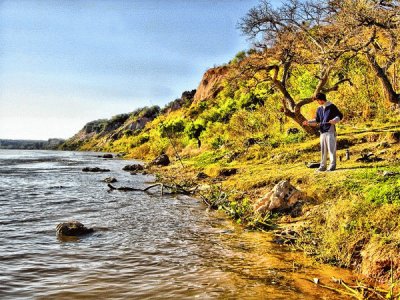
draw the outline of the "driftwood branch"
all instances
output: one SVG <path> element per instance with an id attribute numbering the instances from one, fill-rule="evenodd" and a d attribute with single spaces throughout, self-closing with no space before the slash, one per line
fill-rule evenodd
<path id="1" fill-rule="evenodd" d="M 109 192 L 116 190 L 125 192 L 132 191 L 138 191 L 148 193 L 150 193 L 149 190 L 155 187 L 160 187 L 160 191 L 161 195 L 168 194 L 179 194 L 190 195 L 195 193 L 197 189 L 197 187 L 189 189 L 186 189 L 181 186 L 177 185 L 174 186 L 166 185 L 162 183 L 157 183 L 149 186 L 143 189 L 138 188 L 126 187 L 116 187 L 110 184 L 106 185 L 109 187 Z M 165 193 L 165 188 L 169 189 L 171 191 L 166 193 Z"/>
<path id="2" fill-rule="evenodd" d="M 353 297 L 357 299 L 389 299 L 389 298 L 385 296 L 390 295 L 390 291 L 381 289 L 363 284 L 363 283 L 358 282 L 357 285 L 350 285 L 346 283 L 341 279 L 339 279 L 332 277 L 332 281 L 338 285 L 338 288 L 327 285 L 321 284 L 317 278 L 313 279 L 315 280 L 306 279 L 316 284 L 321 287 L 341 294 L 346 295 Z M 399 294 L 390 297 L 390 299 L 397 299 Z"/>

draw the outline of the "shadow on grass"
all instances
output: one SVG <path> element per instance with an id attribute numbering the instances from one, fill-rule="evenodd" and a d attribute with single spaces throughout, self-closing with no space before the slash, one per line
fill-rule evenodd
<path id="1" fill-rule="evenodd" d="M 392 126 L 387 126 L 379 128 L 363 129 L 346 132 L 344 132 L 340 134 L 337 135 L 340 136 L 344 136 L 350 134 L 356 134 L 365 133 L 372 132 L 370 133 L 387 132 L 396 132 L 399 130 L 399 126 L 397 125 L 390 125 Z"/>

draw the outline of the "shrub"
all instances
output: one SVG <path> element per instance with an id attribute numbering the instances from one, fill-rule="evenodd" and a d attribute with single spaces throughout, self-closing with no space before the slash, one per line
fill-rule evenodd
<path id="1" fill-rule="evenodd" d="M 216 150 L 217 149 L 218 149 L 225 144 L 225 140 L 220 136 L 218 136 L 212 140 L 211 143 L 212 148 Z"/>
<path id="2" fill-rule="evenodd" d="M 179 119 L 174 119 L 166 121 L 159 124 L 159 128 L 160 136 L 163 138 L 169 137 L 168 138 L 174 137 L 178 135 L 183 132 L 184 132 L 185 128 L 185 123 L 183 119 L 181 118 L 177 118 Z"/>

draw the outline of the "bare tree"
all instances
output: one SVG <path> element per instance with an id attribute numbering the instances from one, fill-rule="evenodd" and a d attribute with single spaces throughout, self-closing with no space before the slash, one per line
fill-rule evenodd
<path id="1" fill-rule="evenodd" d="M 282 95 L 282 102 L 284 113 L 300 125 L 309 133 L 316 133 L 315 129 L 301 125 L 305 119 L 301 112 L 301 108 L 312 101 L 315 94 L 322 91 L 326 93 L 338 89 L 339 84 L 351 81 L 346 78 L 337 78 L 336 82 L 332 83 L 336 70 L 335 68 L 339 59 L 346 53 L 362 49 L 372 41 L 373 32 L 367 42 L 354 38 L 358 35 L 354 27 L 344 28 L 340 27 L 336 21 L 336 12 L 329 1 L 310 1 L 288 0 L 277 9 L 273 8 L 269 1 L 265 0 L 256 7 L 250 10 L 240 23 L 241 30 L 254 41 L 255 46 L 262 49 L 261 53 L 242 62 L 241 70 L 243 74 L 251 75 L 259 80 L 266 80 L 272 82 Z M 295 99 L 291 92 L 289 81 L 294 69 L 300 65 L 308 65 L 317 66 L 318 72 L 315 76 L 319 80 L 314 89 L 314 95 L 303 99 Z"/>

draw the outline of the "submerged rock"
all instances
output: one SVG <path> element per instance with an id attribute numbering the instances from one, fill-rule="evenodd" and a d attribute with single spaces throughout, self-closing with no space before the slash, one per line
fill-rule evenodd
<path id="1" fill-rule="evenodd" d="M 94 229 L 85 227 L 83 224 L 77 221 L 67 221 L 69 222 L 64 222 L 57 225 L 56 228 L 57 235 L 66 236 L 79 236 L 88 234 L 94 232 Z"/>
<path id="2" fill-rule="evenodd" d="M 98 167 L 85 167 L 81 170 L 84 172 L 108 172 L 111 170 L 107 169 L 103 169 Z"/>
<path id="3" fill-rule="evenodd" d="M 103 180 L 103 181 L 107 183 L 114 183 L 118 181 L 116 178 L 112 177 L 108 177 Z"/>

